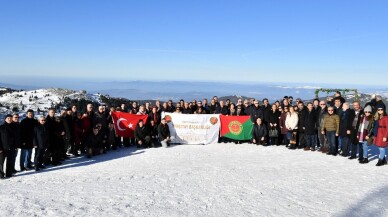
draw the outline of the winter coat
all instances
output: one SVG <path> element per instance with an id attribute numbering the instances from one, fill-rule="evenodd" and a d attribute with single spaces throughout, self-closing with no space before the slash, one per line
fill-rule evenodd
<path id="1" fill-rule="evenodd" d="M 152 139 L 156 139 L 159 138 L 158 131 L 158 125 L 153 125 L 155 126 L 150 125 L 150 127 L 149 125 L 150 135 Z"/>
<path id="2" fill-rule="evenodd" d="M 220 110 L 220 114 L 224 115 L 228 115 L 229 113 L 229 108 L 227 106 L 223 106 Z"/>
<path id="3" fill-rule="evenodd" d="M 342 137 L 350 137 L 351 135 L 347 133 L 348 129 L 350 131 L 352 131 L 353 127 L 354 126 L 352 126 L 355 115 L 354 110 L 350 109 L 346 109 L 348 110 L 344 111 L 340 117 L 340 127 L 339 136 Z"/>
<path id="4" fill-rule="evenodd" d="M 271 111 L 272 106 L 269 104 L 266 106 L 263 105 L 261 108 L 263 113 L 263 123 L 267 124 L 269 122 L 269 118 Z"/>
<path id="5" fill-rule="evenodd" d="M 264 123 L 264 116 L 263 109 L 260 107 L 259 107 L 254 106 L 250 107 L 250 113 L 247 114 L 250 114 L 251 120 L 254 123 L 256 123 L 257 118 L 261 118 Z"/>
<path id="6" fill-rule="evenodd" d="M 274 111 L 276 112 L 271 111 L 269 115 L 269 122 L 267 126 L 269 130 L 270 127 L 271 128 L 270 124 L 274 125 L 275 124 L 276 124 L 276 128 L 279 132 L 280 128 L 279 121 L 281 113 L 278 111 Z"/>
<path id="7" fill-rule="evenodd" d="M 34 130 L 35 126 L 36 126 L 39 124 L 37 120 L 33 118 L 26 118 L 22 120 L 20 124 L 21 134 L 21 140 L 22 144 L 21 148 L 24 149 L 32 149 L 33 147 Z"/>
<path id="8" fill-rule="evenodd" d="M 321 131 L 336 131 L 336 134 L 339 134 L 340 119 L 338 115 L 334 114 L 332 115 L 326 114 L 328 115 L 325 115 L 321 129 Z"/>
<path id="9" fill-rule="evenodd" d="M 87 142 L 87 146 L 88 148 L 97 149 L 102 148 L 102 139 L 100 134 L 95 135 L 94 133 L 93 133 L 89 135 Z"/>
<path id="10" fill-rule="evenodd" d="M 169 128 L 167 124 L 163 125 L 164 124 L 160 124 L 158 127 L 158 132 L 159 138 L 161 141 L 167 138 L 168 137 L 170 137 L 170 132 Z"/>
<path id="11" fill-rule="evenodd" d="M 155 120 L 155 125 L 158 125 L 161 121 L 161 115 L 159 113 L 155 113 L 155 114 L 151 112 L 152 113 L 149 113 L 147 121 L 148 123 L 152 120 Z"/>
<path id="12" fill-rule="evenodd" d="M 289 113 L 291 112 L 287 113 L 285 125 L 286 125 L 287 130 L 293 130 L 298 129 L 298 122 L 299 120 L 298 113 L 294 112 L 295 113 Z"/>
<path id="13" fill-rule="evenodd" d="M 12 125 L 7 123 L 4 123 L 4 124 L 0 126 L 0 150 L 6 152 L 15 149 L 15 135 L 13 131 Z"/>
<path id="14" fill-rule="evenodd" d="M 61 148 L 62 146 L 63 148 L 64 141 L 64 137 L 61 133 L 65 132 L 63 124 L 59 118 L 58 121 L 55 117 L 51 118 L 48 116 L 47 115 L 46 122 L 46 128 L 49 132 L 49 146 L 48 148 L 52 150 Z"/>
<path id="15" fill-rule="evenodd" d="M 44 125 L 38 124 L 39 125 L 35 126 L 34 132 L 34 136 L 33 143 L 34 147 L 40 148 L 41 149 L 45 149 L 49 147 L 49 132 Z"/>
<path id="16" fill-rule="evenodd" d="M 306 135 L 314 135 L 316 131 L 316 127 L 318 122 L 318 117 L 317 113 L 313 110 L 311 112 L 307 110 L 306 113 L 303 126 L 305 127 L 305 131 Z"/>
<path id="17" fill-rule="evenodd" d="M 267 136 L 268 132 L 266 125 L 264 124 L 259 125 L 255 124 L 253 127 L 252 132 L 252 138 L 258 140 L 256 141 L 260 141 L 263 136 L 265 138 Z"/>
<path id="18" fill-rule="evenodd" d="M 73 126 L 74 132 L 74 140 L 75 144 L 80 144 L 82 142 L 83 130 L 83 126 L 82 119 L 80 119 L 76 118 L 75 120 L 74 118 L 74 128 Z"/>
<path id="19" fill-rule="evenodd" d="M 326 115 L 328 114 L 327 107 L 326 108 L 322 110 L 323 109 L 319 109 L 318 116 L 318 127 L 321 128 L 323 123 L 323 121 Z"/>
<path id="20" fill-rule="evenodd" d="M 307 113 L 307 109 L 305 108 L 299 111 L 298 112 L 298 119 L 299 117 L 298 124 L 298 131 L 301 132 L 305 132 L 304 125 L 305 125 L 305 121 Z"/>
<path id="21" fill-rule="evenodd" d="M 378 121 L 378 127 L 377 136 L 375 136 L 375 138 L 374 142 L 376 146 L 384 148 L 388 146 L 388 141 L 386 142 L 383 141 L 383 138 L 387 138 L 387 139 L 388 140 L 388 120 L 388 116 L 384 116 L 383 118 Z"/>
<path id="22" fill-rule="evenodd" d="M 14 122 L 11 124 L 13 129 L 15 142 L 15 147 L 13 148 L 21 148 L 22 144 L 21 143 L 21 136 L 20 123 L 18 122 Z"/>
<path id="23" fill-rule="evenodd" d="M 355 112 L 354 120 L 353 118 L 352 131 L 351 138 L 352 144 L 356 144 L 359 143 L 359 139 L 357 137 L 358 135 L 358 131 L 362 122 L 362 117 L 364 117 L 364 113 L 363 110 L 358 111 L 360 112 L 353 111 Z"/>
<path id="24" fill-rule="evenodd" d="M 373 136 L 370 134 L 373 124 L 373 117 L 371 116 L 370 115 L 368 119 L 365 115 L 361 115 L 358 122 L 359 122 L 359 126 L 357 132 L 358 142 L 363 142 L 366 140 L 366 136 L 371 137 Z M 358 144 L 356 143 L 355 143 L 353 144 Z"/>
<path id="25" fill-rule="evenodd" d="M 286 122 L 287 114 L 289 114 L 285 112 L 280 115 L 279 124 L 281 130 L 281 134 L 287 134 L 288 132 L 288 127 L 287 129 L 285 122 Z"/>
<path id="26" fill-rule="evenodd" d="M 144 125 L 142 127 L 138 126 L 140 125 L 138 124 L 135 129 L 134 134 L 134 135 L 137 140 L 141 140 L 145 139 L 145 137 L 150 135 L 149 129 Z"/>

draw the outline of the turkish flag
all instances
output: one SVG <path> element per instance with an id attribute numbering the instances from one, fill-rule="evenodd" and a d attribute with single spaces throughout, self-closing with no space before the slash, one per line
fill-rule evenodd
<path id="1" fill-rule="evenodd" d="M 143 120 L 144 124 L 146 123 L 148 116 L 149 115 L 138 115 L 121 112 L 112 112 L 112 116 L 114 124 L 115 131 L 118 136 L 125 137 L 134 138 L 134 132 L 137 125 L 140 119 Z"/>

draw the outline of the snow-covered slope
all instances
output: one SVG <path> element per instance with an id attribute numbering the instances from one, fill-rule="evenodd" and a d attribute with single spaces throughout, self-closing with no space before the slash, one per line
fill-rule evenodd
<path id="1" fill-rule="evenodd" d="M 24 108 L 24 110 L 31 109 L 35 111 L 39 109 L 43 111 L 60 103 L 67 97 L 71 99 L 82 99 L 99 102 L 99 94 L 87 94 L 86 91 L 77 91 L 65 89 L 57 88 L 50 88 L 48 89 L 43 89 L 24 91 L 16 91 L 11 93 L 7 93 L 0 96 L 0 103 L 4 106 L 8 106 L 12 109 L 13 107 L 17 107 L 20 109 Z"/>
<path id="2" fill-rule="evenodd" d="M 376 167 L 376 158 L 374 154 L 369 157 L 373 160 L 368 164 L 361 165 L 356 161 L 341 157 L 328 156 L 317 152 L 308 152 L 300 150 L 291 151 L 283 147 L 264 147 L 245 144 L 241 145 L 227 144 L 214 144 L 205 146 L 187 145 L 176 146 L 166 149 L 161 148 L 144 150 L 130 148 L 89 159 L 83 157 L 71 159 L 59 167 L 53 167 L 40 172 L 27 171 L 7 180 L 0 180 L 0 200 L 2 216 L 164 216 L 168 217 L 197 216 L 361 216 L 387 216 L 388 188 L 388 166 Z"/>

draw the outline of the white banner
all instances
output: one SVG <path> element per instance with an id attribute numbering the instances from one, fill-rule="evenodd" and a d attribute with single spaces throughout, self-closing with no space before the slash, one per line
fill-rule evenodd
<path id="1" fill-rule="evenodd" d="M 162 115 L 166 120 L 168 124 L 171 136 L 171 143 L 196 144 L 208 144 L 217 143 L 218 141 L 220 126 L 220 119 L 218 114 L 213 114 L 209 115 L 205 114 L 189 114 L 167 113 L 163 113 Z"/>

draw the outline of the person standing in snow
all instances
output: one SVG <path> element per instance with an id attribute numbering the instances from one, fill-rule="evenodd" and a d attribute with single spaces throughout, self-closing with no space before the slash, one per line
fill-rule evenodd
<path id="1" fill-rule="evenodd" d="M 293 106 L 289 106 L 289 111 L 286 118 L 285 125 L 288 131 L 288 133 L 287 135 L 290 142 L 290 149 L 296 149 L 296 147 L 297 141 L 296 141 L 298 129 L 298 123 L 299 119 L 298 114 L 299 113 L 295 112 L 295 108 Z"/>
<path id="2" fill-rule="evenodd" d="M 39 118 L 39 124 L 35 126 L 34 130 L 34 134 L 33 143 L 35 150 L 35 158 L 34 162 L 35 166 L 35 170 L 38 171 L 45 168 L 45 166 L 43 166 L 44 156 L 45 152 L 49 145 L 49 132 L 46 126 L 46 120 L 43 116 Z"/>
<path id="3" fill-rule="evenodd" d="M 321 129 L 321 133 L 326 135 L 330 149 L 328 153 L 326 154 L 336 156 L 338 151 L 336 147 L 336 138 L 339 134 L 340 119 L 338 115 L 334 113 L 334 107 L 330 106 L 329 108 L 328 106 L 328 113 L 324 118 Z"/>
<path id="4" fill-rule="evenodd" d="M 12 174 L 14 167 L 12 164 L 15 145 L 15 135 L 13 131 L 12 122 L 12 115 L 6 115 L 5 121 L 3 125 L 0 126 L 0 179 L 8 178 L 12 176 Z M 5 172 L 4 170 L 4 162 L 7 161 L 6 170 Z"/>
<path id="5" fill-rule="evenodd" d="M 368 157 L 368 146 L 372 145 L 373 143 L 373 137 L 372 133 L 373 129 L 372 130 L 373 123 L 372 108 L 369 104 L 368 106 L 366 106 L 363 112 L 364 113 L 360 115 L 359 122 L 358 126 L 359 125 L 357 133 L 357 138 L 363 150 L 361 153 L 359 150 L 359 163 L 364 164 L 369 162 Z"/>
<path id="6" fill-rule="evenodd" d="M 377 113 L 375 114 L 374 131 L 374 136 L 375 140 L 374 141 L 375 145 L 379 148 L 379 158 L 378 162 L 375 166 L 381 166 L 387 164 L 385 153 L 385 150 L 388 145 L 388 117 L 385 112 L 384 107 L 382 104 L 376 106 L 377 110 Z"/>
<path id="7" fill-rule="evenodd" d="M 33 168 L 32 163 L 32 153 L 33 145 L 34 129 L 37 124 L 38 126 L 38 122 L 34 117 L 34 111 L 30 109 L 27 112 L 27 117 L 21 121 L 20 125 L 21 133 L 21 139 L 22 147 L 21 145 L 20 165 L 21 171 L 27 170 L 26 169 L 26 167 L 30 169 L 32 169 Z"/>

